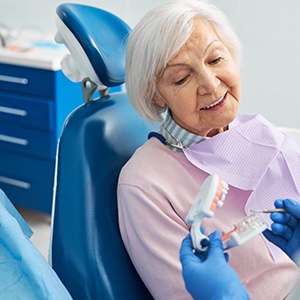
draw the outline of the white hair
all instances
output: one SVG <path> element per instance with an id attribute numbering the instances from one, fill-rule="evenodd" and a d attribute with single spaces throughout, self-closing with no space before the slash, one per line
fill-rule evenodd
<path id="1" fill-rule="evenodd" d="M 172 0 L 164 4 L 158 6 L 148 12 L 140 21 L 130 34 L 127 45 L 126 62 L 126 88 L 131 104 L 141 116 L 151 121 L 157 122 L 162 120 L 162 114 L 165 109 L 159 106 L 153 101 L 153 97 L 156 92 L 156 81 L 163 73 L 169 61 L 176 55 L 192 34 L 194 18 L 200 18 L 206 20 L 212 25 L 223 44 L 229 49 L 230 53 L 236 64 L 239 68 L 241 56 L 241 44 L 235 31 L 225 15 L 215 6 L 209 3 L 205 0 Z"/>

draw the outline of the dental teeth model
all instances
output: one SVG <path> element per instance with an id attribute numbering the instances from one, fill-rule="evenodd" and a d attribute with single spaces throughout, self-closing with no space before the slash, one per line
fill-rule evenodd
<path id="1" fill-rule="evenodd" d="M 200 228 L 203 218 L 210 218 L 214 216 L 214 213 L 217 207 L 222 207 L 227 194 L 229 190 L 228 184 L 222 180 L 218 175 L 212 174 L 206 178 L 200 189 L 196 195 L 193 203 L 186 218 L 186 222 L 191 225 L 191 236 L 193 244 L 193 248 L 197 251 L 205 251 L 207 248 L 208 242 L 207 244 L 208 237 L 201 232 Z M 267 228 L 267 224 L 256 215 L 253 214 L 246 217 L 239 223 L 235 225 L 233 229 L 228 232 L 223 234 L 222 237 L 224 249 L 228 249 L 242 244 L 260 233 Z M 206 239 L 206 243 L 202 242 Z"/>

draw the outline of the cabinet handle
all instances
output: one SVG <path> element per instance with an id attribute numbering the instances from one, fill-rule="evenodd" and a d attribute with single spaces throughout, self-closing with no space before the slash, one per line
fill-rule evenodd
<path id="1" fill-rule="evenodd" d="M 21 84 L 25 85 L 29 82 L 27 78 L 17 77 L 10 76 L 4 75 L 0 75 L 0 81 L 4 81 L 5 82 Z"/>
<path id="2" fill-rule="evenodd" d="M 2 106 L 0 106 L 0 112 L 10 114 L 12 115 L 25 116 L 27 115 L 27 111 L 25 110 L 18 109 Z"/>
<path id="3" fill-rule="evenodd" d="M 25 146 L 29 144 L 28 140 L 14 137 L 1 134 L 0 135 L 0 141 L 3 141 L 12 143 L 21 145 Z"/>
<path id="4" fill-rule="evenodd" d="M 30 189 L 31 187 L 30 183 L 22 181 L 7 177 L 3 176 L 0 176 L 0 182 L 11 185 L 26 189 Z"/>

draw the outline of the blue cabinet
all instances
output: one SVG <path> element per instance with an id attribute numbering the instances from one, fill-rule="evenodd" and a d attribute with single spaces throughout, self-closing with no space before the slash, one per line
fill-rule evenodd
<path id="1" fill-rule="evenodd" d="M 80 83 L 73 83 L 65 77 L 60 69 L 50 69 L 18 65 L 10 63 L 0 63 L 0 186 L 15 205 L 47 213 L 51 213 L 53 190 L 56 148 L 64 120 L 71 111 L 83 103 Z"/>

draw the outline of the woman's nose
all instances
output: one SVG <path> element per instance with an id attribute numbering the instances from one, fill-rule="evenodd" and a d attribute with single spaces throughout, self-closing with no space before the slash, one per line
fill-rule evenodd
<path id="1" fill-rule="evenodd" d="M 215 92 L 220 83 L 220 81 L 216 74 L 208 70 L 209 71 L 203 72 L 200 74 L 198 81 L 198 93 L 201 95 L 210 94 Z"/>

